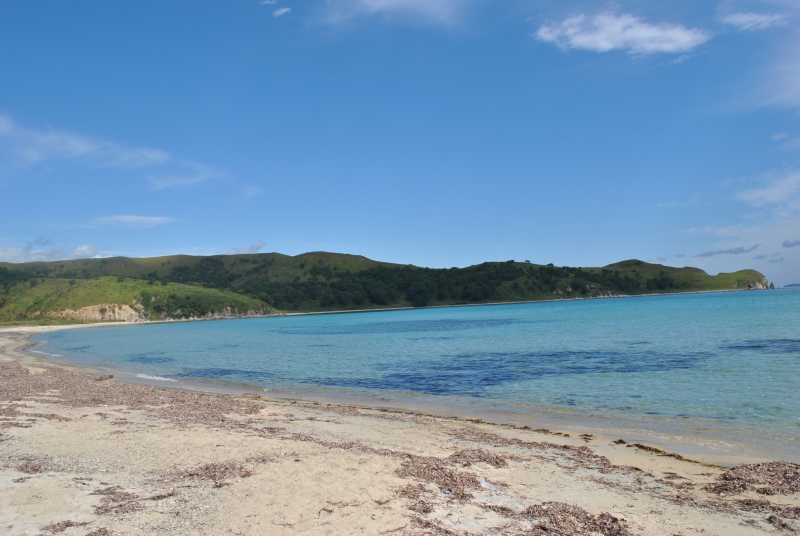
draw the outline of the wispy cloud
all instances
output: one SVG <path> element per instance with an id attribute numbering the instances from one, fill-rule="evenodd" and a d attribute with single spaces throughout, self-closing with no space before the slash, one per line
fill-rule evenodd
<path id="1" fill-rule="evenodd" d="M 265 245 L 265 241 L 261 240 L 244 248 L 232 248 L 228 250 L 226 254 L 249 254 L 256 253 L 262 249 Z"/>
<path id="2" fill-rule="evenodd" d="M 223 176 L 222 172 L 203 164 L 177 158 L 162 150 L 140 147 L 133 147 L 72 132 L 50 128 L 38 129 L 22 127 L 6 115 L 0 114 L 0 153 L 6 155 L 6 164 L 15 169 L 21 169 L 48 162 L 60 162 L 100 169 L 130 170 L 143 169 L 153 170 L 145 178 L 157 189 L 194 184 Z"/>
<path id="3" fill-rule="evenodd" d="M 98 255 L 98 251 L 94 244 L 87 244 L 74 247 L 59 246 L 53 243 L 48 239 L 43 237 L 39 237 L 22 247 L 16 247 L 5 245 L 0 245 L 0 261 L 15 263 L 52 261 L 57 260 L 64 260 L 94 257 Z"/>
<path id="4" fill-rule="evenodd" d="M 541 26 L 535 35 L 539 40 L 555 44 L 564 50 L 573 49 L 589 50 L 595 52 L 607 52 L 615 50 L 624 50 L 632 54 L 677 53 L 689 51 L 708 41 L 713 36 L 707 31 L 695 28 L 688 28 L 679 24 L 663 23 L 651 24 L 634 15 L 605 12 L 590 17 L 584 14 L 569 17 L 562 22 Z"/>
<path id="5" fill-rule="evenodd" d="M 97 218 L 92 222 L 99 226 L 107 226 L 129 228 L 150 228 L 176 222 L 174 218 L 168 217 L 152 216 L 130 215 L 117 215 Z"/>
<path id="6" fill-rule="evenodd" d="M 783 132 L 785 133 L 777 133 L 770 137 L 774 141 L 779 141 L 784 139 L 788 137 L 788 133 Z"/>
<path id="7" fill-rule="evenodd" d="M 431 22 L 449 25 L 457 21 L 472 0 L 332 0 L 329 4 L 325 19 L 327 23 L 334 24 L 347 21 L 359 16 L 369 16 L 382 15 L 388 17 L 401 17 L 423 22 Z"/>
<path id="8" fill-rule="evenodd" d="M 782 242 L 782 246 L 785 248 L 791 248 L 795 247 L 800 246 L 800 240 L 794 241 L 787 241 L 789 240 Z"/>
<path id="9" fill-rule="evenodd" d="M 729 24 L 735 26 L 742 31 L 749 31 L 764 30 L 774 26 L 783 25 L 787 22 L 784 15 L 771 13 L 741 12 L 728 15 L 721 19 L 723 23 Z"/>
<path id="10" fill-rule="evenodd" d="M 757 96 L 760 105 L 764 106 L 782 108 L 795 108 L 800 106 L 800 56 L 797 52 L 800 48 L 800 35 L 793 39 L 789 39 L 782 44 L 782 51 L 774 55 L 774 59 L 765 63 L 764 72 L 756 79 L 758 83 Z"/>
<path id="11" fill-rule="evenodd" d="M 770 263 L 782 263 L 785 259 L 784 257 L 780 257 L 780 258 L 769 260 L 767 261 Z"/>
<path id="12" fill-rule="evenodd" d="M 23 128 L 6 115 L 0 115 L 0 147 L 15 158 L 15 165 L 24 166 L 50 160 L 82 159 L 103 167 L 135 168 L 162 164 L 172 159 L 168 153 L 154 149 L 138 147 L 128 147 L 115 143 L 97 139 L 66 131 L 49 128 L 40 130 Z"/>
<path id="13" fill-rule="evenodd" d="M 782 174 L 774 175 L 767 175 L 762 181 L 763 185 L 758 187 L 739 192 L 738 197 L 742 200 L 756 206 L 772 205 L 777 204 L 785 204 L 792 207 L 797 201 L 797 197 L 800 192 L 800 171 L 792 171 Z"/>
<path id="14" fill-rule="evenodd" d="M 738 255 L 748 253 L 753 251 L 760 246 L 757 244 L 749 248 L 739 247 L 720 250 L 709 251 L 695 255 L 695 257 L 701 258 L 705 258 L 720 255 Z"/>
<path id="15" fill-rule="evenodd" d="M 282 8 L 276 9 L 273 13 L 274 18 L 275 17 L 279 17 L 290 12 L 292 8 L 284 7 Z"/>
<path id="16" fill-rule="evenodd" d="M 147 175 L 146 179 L 152 185 L 155 190 L 160 190 L 175 187 L 186 187 L 223 177 L 224 173 L 208 166 L 191 162 L 184 162 L 184 165 L 177 172 L 160 175 Z"/>

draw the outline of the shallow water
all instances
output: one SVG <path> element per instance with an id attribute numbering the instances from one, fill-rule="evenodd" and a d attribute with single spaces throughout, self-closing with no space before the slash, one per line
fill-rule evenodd
<path id="1" fill-rule="evenodd" d="M 280 394 L 312 398 L 362 398 L 424 405 L 449 406 L 513 416 L 536 416 L 541 420 L 586 423 L 611 430 L 639 430 L 706 444 L 713 448 L 748 446 L 751 454 L 771 454 L 800 462 L 800 290 L 775 290 L 487 306 L 478 306 L 346 314 L 281 317 L 209 322 L 175 323 L 60 331 L 36 337 L 44 344 L 36 349 L 55 360 L 107 370 L 123 370 L 165 385 L 196 381 L 249 385 Z"/>

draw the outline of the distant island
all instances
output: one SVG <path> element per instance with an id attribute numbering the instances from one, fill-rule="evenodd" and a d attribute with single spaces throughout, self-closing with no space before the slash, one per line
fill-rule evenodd
<path id="1" fill-rule="evenodd" d="M 759 271 L 748 270 L 711 276 L 696 267 L 674 268 L 632 259 L 599 268 L 577 268 L 535 264 L 528 261 L 488 262 L 464 268 L 434 269 L 374 261 L 362 256 L 321 252 L 289 256 L 276 253 L 204 256 L 180 255 L 137 259 L 122 257 L 14 264 L 0 262 L 0 323 L 63 323 L 79 321 L 136 321 L 233 317 L 295 312 L 313 312 L 568 299 L 725 290 L 774 288 Z"/>
<path id="2" fill-rule="evenodd" d="M 800 283 L 796 284 L 791 284 L 785 285 L 784 289 L 785 288 L 787 288 L 800 287 Z"/>

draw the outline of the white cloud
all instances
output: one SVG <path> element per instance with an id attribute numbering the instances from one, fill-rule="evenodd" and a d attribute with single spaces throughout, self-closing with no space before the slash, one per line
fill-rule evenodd
<path id="1" fill-rule="evenodd" d="M 184 162 L 178 172 L 162 175 L 148 175 L 146 178 L 151 184 L 155 190 L 160 190 L 173 187 L 186 187 L 213 179 L 220 178 L 224 175 L 221 171 L 217 170 L 205 165 L 189 162 Z"/>
<path id="2" fill-rule="evenodd" d="M 771 27 L 785 24 L 785 18 L 782 14 L 745 12 L 731 14 L 722 18 L 722 22 L 735 26 L 740 30 L 747 31 L 763 30 Z"/>
<path id="3" fill-rule="evenodd" d="M 100 140 L 74 133 L 53 129 L 38 130 L 21 127 L 6 115 L 0 115 L 0 147 L 16 157 L 15 165 L 24 166 L 49 160 L 72 159 L 84 159 L 103 167 L 134 168 L 162 164 L 172 159 L 168 153 L 154 149 L 135 147 L 128 147 L 108 141 Z"/>
<path id="4" fill-rule="evenodd" d="M 168 224 L 178 221 L 170 217 L 130 215 L 116 215 L 114 216 L 102 217 L 94 219 L 94 224 L 101 226 L 109 226 L 129 228 L 151 228 L 156 226 Z"/>
<path id="5" fill-rule="evenodd" d="M 800 106 L 800 56 L 797 52 L 800 48 L 800 39 L 795 39 L 785 44 L 783 52 L 766 65 L 766 74 L 759 78 L 761 85 L 760 89 L 762 105 L 784 108 L 792 108 Z"/>
<path id="6" fill-rule="evenodd" d="M 173 157 L 167 152 L 156 149 L 140 147 L 132 147 L 67 131 L 49 128 L 41 129 L 26 128 L 19 125 L 6 115 L 0 114 L 0 152 L 10 156 L 6 163 L 13 168 L 20 169 L 44 163 L 57 161 L 102 169 L 116 169 L 123 170 L 146 169 L 157 170 L 146 177 L 157 190 L 173 186 L 185 186 L 221 177 L 223 173 L 206 165 Z"/>
<path id="7" fill-rule="evenodd" d="M 330 3 L 326 18 L 326 22 L 333 24 L 346 21 L 358 16 L 366 16 L 379 15 L 409 17 L 426 22 L 434 22 L 444 24 L 453 24 L 472 0 L 339 0 Z"/>
<path id="8" fill-rule="evenodd" d="M 276 3 L 278 1 L 276 0 L 261 0 L 260 5 L 271 5 Z"/>
<path id="9" fill-rule="evenodd" d="M 290 12 L 292 8 L 285 7 L 277 9 L 273 12 L 273 16 L 275 17 L 279 17 Z"/>
<path id="10" fill-rule="evenodd" d="M 774 141 L 779 141 L 785 139 L 788 135 L 788 133 L 777 133 L 770 137 Z"/>
<path id="11" fill-rule="evenodd" d="M 262 249 L 265 245 L 265 241 L 261 240 L 244 248 L 232 248 L 225 254 L 249 254 L 256 253 Z"/>
<path id="12" fill-rule="evenodd" d="M 790 209 L 800 209 L 797 198 L 800 193 L 800 171 L 792 171 L 778 176 L 768 176 L 767 180 L 762 180 L 763 185 L 758 187 L 743 191 L 737 195 L 740 199 L 755 206 L 776 205 L 784 205 Z"/>
<path id="13" fill-rule="evenodd" d="M 0 261 L 16 263 L 43 261 L 66 260 L 94 257 L 98 255 L 98 249 L 92 244 L 86 244 L 72 248 L 55 245 L 50 240 L 43 237 L 40 237 L 20 248 L 6 245 L 0 245 Z"/>
<path id="14" fill-rule="evenodd" d="M 570 17 L 562 22 L 541 26 L 535 35 L 539 40 L 555 44 L 564 50 L 579 49 L 597 52 L 607 52 L 615 50 L 625 50 L 633 54 L 670 53 L 686 52 L 708 41 L 713 36 L 705 30 L 667 23 L 651 24 L 631 14 L 618 15 L 610 12 L 606 12 L 589 17 L 583 14 Z"/>

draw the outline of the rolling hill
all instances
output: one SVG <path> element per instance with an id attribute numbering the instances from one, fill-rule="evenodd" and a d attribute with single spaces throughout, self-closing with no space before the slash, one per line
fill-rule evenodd
<path id="1" fill-rule="evenodd" d="M 26 321 L 46 319 L 121 319 L 122 312 L 111 318 L 110 306 L 128 307 L 141 319 L 195 318 L 267 313 L 271 311 L 306 312 L 498 302 L 509 302 L 733 289 L 766 288 L 767 282 L 761 273 L 749 270 L 712 276 L 697 268 L 673 268 L 632 259 L 600 268 L 571 268 L 512 261 L 484 263 L 464 268 L 436 269 L 379 262 L 361 256 L 320 252 L 291 256 L 275 253 L 207 256 L 203 257 L 182 255 L 136 259 L 124 257 L 16 264 L 0 263 L 0 321 Z M 72 311 L 95 307 L 81 318 Z"/>

